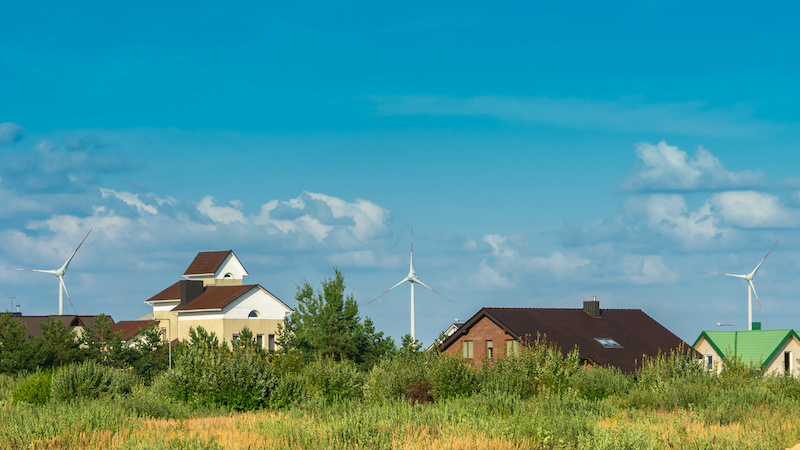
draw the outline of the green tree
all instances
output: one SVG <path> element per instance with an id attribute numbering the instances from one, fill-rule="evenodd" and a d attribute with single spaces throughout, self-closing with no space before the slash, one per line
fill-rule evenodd
<path id="1" fill-rule="evenodd" d="M 279 327 L 277 342 L 285 352 L 298 351 L 306 361 L 318 358 L 329 358 L 335 360 L 349 360 L 367 369 L 381 357 L 393 350 L 394 344 L 390 338 L 384 338 L 382 332 L 376 332 L 371 320 L 367 319 L 362 323 L 359 315 L 358 306 L 352 294 L 346 296 L 344 278 L 338 268 L 334 267 L 334 277 L 323 279 L 321 291 L 315 292 L 311 285 L 305 280 L 298 286 L 295 298 L 298 303 L 297 310 L 286 318 L 283 325 Z"/>
<path id="2" fill-rule="evenodd" d="M 401 347 L 400 349 L 401 353 L 405 353 L 412 354 L 420 352 L 422 346 L 421 342 L 413 338 L 410 333 L 406 333 L 401 339 Z"/>
<path id="3" fill-rule="evenodd" d="M 25 343 L 25 336 L 27 329 L 27 325 L 17 318 L 8 313 L 2 313 L 0 316 L 0 373 L 15 373 L 23 369 L 25 365 L 23 348 Z"/>
<path id="4" fill-rule="evenodd" d="M 95 317 L 93 322 L 87 325 L 82 335 L 82 342 L 85 346 L 85 351 L 87 355 L 87 359 L 91 359 L 106 364 L 112 364 L 115 358 L 122 358 L 121 354 L 127 353 L 122 350 L 121 333 L 114 334 L 109 330 L 113 322 L 111 317 L 101 313 Z"/>
<path id="5" fill-rule="evenodd" d="M 75 362 L 80 358 L 79 351 L 80 343 L 75 332 L 69 330 L 67 326 L 62 321 L 58 320 L 51 316 L 48 321 L 41 324 L 41 328 L 48 347 L 53 354 L 53 364 L 60 366 Z"/>

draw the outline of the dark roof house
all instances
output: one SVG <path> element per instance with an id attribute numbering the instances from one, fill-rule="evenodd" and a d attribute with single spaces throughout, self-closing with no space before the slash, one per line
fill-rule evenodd
<path id="1" fill-rule="evenodd" d="M 441 347 L 442 351 L 478 360 L 512 352 L 516 345 L 532 341 L 541 335 L 549 342 L 557 344 L 564 354 L 577 347 L 582 361 L 588 364 L 615 367 L 626 373 L 633 373 L 640 365 L 644 356 L 655 356 L 675 350 L 693 351 L 687 344 L 640 309 L 600 309 L 598 300 L 584 302 L 584 308 L 483 308 L 445 340 Z"/>

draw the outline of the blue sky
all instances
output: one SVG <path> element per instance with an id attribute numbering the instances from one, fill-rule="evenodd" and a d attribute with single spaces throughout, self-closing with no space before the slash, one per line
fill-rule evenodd
<path id="1" fill-rule="evenodd" d="M 408 331 L 408 287 L 399 288 L 368 306 L 367 302 L 406 276 L 410 229 L 413 224 L 418 278 L 456 302 L 451 304 L 424 290 L 417 290 L 417 336 L 427 344 L 456 318 L 467 319 L 484 306 L 579 307 L 596 295 L 603 308 L 640 308 L 688 342 L 720 322 L 747 328 L 745 282 L 700 272 L 749 273 L 777 240 L 781 240 L 755 279 L 763 310 L 755 303 L 754 318 L 769 328 L 799 328 L 800 190 L 797 34 L 794 30 L 795 5 L 712 4 L 647 2 L 534 5 L 522 2 L 488 6 L 482 2 L 294 2 L 290 4 L 193 2 L 18 2 L 4 6 L 0 35 L 0 266 L 50 269 L 61 264 L 90 228 L 94 230 L 70 267 L 66 281 L 78 314 L 108 313 L 118 320 L 138 318 L 149 311 L 143 301 L 178 279 L 198 251 L 233 249 L 257 282 L 294 307 L 295 285 L 305 278 L 315 285 L 338 265 L 365 315 L 373 318 L 378 328 L 397 338 Z M 53 276 L 0 270 L 0 302 L 19 304 L 27 315 L 57 312 L 57 282 Z"/>

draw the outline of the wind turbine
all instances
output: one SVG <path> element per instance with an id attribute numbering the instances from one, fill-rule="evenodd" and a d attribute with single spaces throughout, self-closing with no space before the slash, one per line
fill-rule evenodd
<path id="1" fill-rule="evenodd" d="M 410 282 L 410 315 L 411 335 L 413 341 L 415 338 L 415 308 L 414 285 L 419 284 L 440 296 L 452 303 L 454 302 L 428 286 L 418 279 L 416 278 L 413 263 L 413 227 L 411 230 L 411 248 L 410 269 L 408 275 L 394 286 L 390 288 L 368 303 L 369 305 L 388 292 L 406 282 Z"/>
<path id="2" fill-rule="evenodd" d="M 71 261 L 92 230 L 91 228 L 87 234 L 75 250 L 62 266 L 56 269 L 52 270 L 26 269 L 14 268 L 10 268 L 7 270 L 20 270 L 53 274 L 59 279 L 59 315 L 63 315 L 63 294 L 66 293 L 74 312 L 74 307 L 69 296 L 64 280 L 67 269 Z"/>
<path id="3" fill-rule="evenodd" d="M 748 330 L 752 330 L 752 295 L 755 294 L 760 308 L 761 306 L 753 281 L 757 271 L 775 247 L 779 241 L 777 241 L 770 250 L 752 271 L 747 274 L 739 274 L 717 273 L 715 274 L 719 275 L 735 277 L 744 279 L 747 283 L 748 295 Z"/>

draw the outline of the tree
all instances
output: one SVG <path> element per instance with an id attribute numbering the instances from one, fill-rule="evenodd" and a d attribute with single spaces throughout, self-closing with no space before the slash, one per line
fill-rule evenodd
<path id="1" fill-rule="evenodd" d="M 53 364 L 59 366 L 68 364 L 79 360 L 79 350 L 80 344 L 77 339 L 76 333 L 68 330 L 67 325 L 51 316 L 48 321 L 41 324 L 41 328 L 43 332 L 43 336 L 47 343 L 49 350 L 53 352 Z"/>
<path id="2" fill-rule="evenodd" d="M 350 360 L 365 368 L 370 368 L 375 361 L 394 349 L 394 342 L 389 338 L 384 338 L 382 332 L 376 332 L 372 323 L 368 318 L 362 323 L 359 315 L 358 306 L 352 294 L 345 296 L 345 286 L 343 274 L 334 266 L 334 277 L 323 279 L 321 291 L 316 293 L 310 284 L 305 280 L 298 286 L 295 298 L 298 303 L 297 310 L 286 318 L 283 325 L 279 327 L 277 343 L 287 352 L 294 350 L 300 352 L 305 360 L 322 357 L 337 360 Z"/>
<path id="3" fill-rule="evenodd" d="M 23 349 L 27 327 L 22 321 L 8 313 L 2 313 L 0 316 L 0 373 L 15 373 L 21 370 L 24 366 L 24 354 Z"/>
<path id="4" fill-rule="evenodd" d="M 82 341 L 85 346 L 88 359 L 92 359 L 102 363 L 110 364 L 113 360 L 113 356 L 119 356 L 120 350 L 122 346 L 121 337 L 121 333 L 111 333 L 110 328 L 113 323 L 112 318 L 102 313 L 95 317 L 93 322 L 87 326 L 82 335 Z"/>

